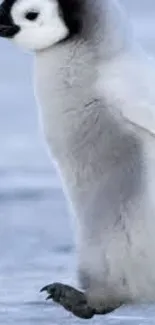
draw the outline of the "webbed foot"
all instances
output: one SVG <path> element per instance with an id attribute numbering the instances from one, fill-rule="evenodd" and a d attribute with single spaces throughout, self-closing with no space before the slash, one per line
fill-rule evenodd
<path id="1" fill-rule="evenodd" d="M 94 309 L 88 305 L 87 299 L 84 293 L 68 285 L 63 284 L 59 283 L 54 283 L 46 286 L 41 289 L 41 292 L 45 291 L 48 293 L 47 300 L 51 299 L 55 302 L 59 303 L 62 306 L 67 310 L 73 313 L 75 316 L 86 319 L 92 318 L 96 313 Z"/>

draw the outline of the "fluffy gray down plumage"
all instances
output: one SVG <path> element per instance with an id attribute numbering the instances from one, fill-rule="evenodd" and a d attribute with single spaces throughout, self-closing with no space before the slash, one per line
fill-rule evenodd
<path id="1" fill-rule="evenodd" d="M 0 36 L 8 37 L 24 48 L 35 51 L 35 89 L 37 100 L 39 104 L 41 121 L 50 152 L 62 180 L 63 188 L 75 218 L 77 257 L 78 255 L 78 271 L 81 284 L 92 306 L 99 309 L 105 306 L 115 307 L 121 303 L 132 302 L 155 302 L 155 139 L 155 61 L 145 53 L 135 39 L 127 16 L 119 3 L 115 0 L 5 0 L 2 4 L 3 9 L 0 15 L 0 22 L 12 26 L 7 29 L 0 28 Z M 3 16 L 4 11 L 8 13 L 7 18 Z"/>

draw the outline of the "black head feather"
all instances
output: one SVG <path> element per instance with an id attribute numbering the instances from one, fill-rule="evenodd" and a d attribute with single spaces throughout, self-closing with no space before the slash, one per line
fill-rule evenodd
<path id="1" fill-rule="evenodd" d="M 11 14 L 11 9 L 13 5 L 16 0 L 4 0 L 0 6 L 0 36 L 5 37 L 11 38 L 12 37 L 20 30 L 19 26 L 16 26 L 13 21 L 10 12 Z"/>
<path id="2" fill-rule="evenodd" d="M 82 28 L 82 18 L 81 20 L 83 4 L 84 0 L 57 0 L 58 2 L 60 13 L 69 31 L 69 37 L 71 37 L 74 35 L 79 33 Z M 13 23 L 11 15 L 11 9 L 16 0 L 4 0 L 0 6 L 0 26 L 9 26 L 13 25 Z M 10 34 L 10 38 L 14 33 L 13 31 L 11 35 L 11 29 L 9 29 L 8 32 Z M 4 36 L 9 36 L 5 34 Z"/>
<path id="3" fill-rule="evenodd" d="M 81 31 L 82 27 L 82 18 L 83 4 L 84 0 L 57 0 L 59 5 L 60 11 L 61 14 L 66 25 L 69 30 L 70 34 L 70 36 L 72 36 L 79 33 Z"/>

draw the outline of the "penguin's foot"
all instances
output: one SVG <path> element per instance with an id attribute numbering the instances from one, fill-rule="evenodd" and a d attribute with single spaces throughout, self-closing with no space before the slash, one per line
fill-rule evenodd
<path id="1" fill-rule="evenodd" d="M 96 313 L 95 309 L 94 309 L 88 305 L 88 302 L 86 297 L 84 293 L 70 286 L 64 284 L 58 283 L 54 283 L 46 286 L 41 289 L 41 292 L 45 291 L 48 293 L 47 300 L 51 299 L 55 302 L 59 303 L 62 306 L 67 310 L 73 313 L 75 316 L 86 319 L 92 318 Z"/>

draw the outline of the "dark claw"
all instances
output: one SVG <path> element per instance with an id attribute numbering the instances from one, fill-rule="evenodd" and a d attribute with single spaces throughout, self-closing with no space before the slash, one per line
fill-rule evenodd
<path id="1" fill-rule="evenodd" d="M 59 283 L 55 283 L 53 284 L 47 285 L 43 287 L 40 291 L 41 292 L 48 291 L 46 292 L 52 295 L 53 294 L 54 295 L 56 288 L 57 287 L 61 286 L 60 285 Z"/>
<path id="2" fill-rule="evenodd" d="M 47 291 L 48 287 L 48 286 L 49 285 L 45 286 L 44 287 L 40 289 L 40 293 L 41 292 Z"/>
<path id="3" fill-rule="evenodd" d="M 54 298 L 50 295 L 49 294 L 46 298 L 46 300 L 49 300 Z"/>
<path id="4" fill-rule="evenodd" d="M 39 291 L 44 292 L 45 290 L 48 294 L 48 298 L 47 296 L 46 300 L 53 299 L 53 301 L 57 302 L 58 303 L 59 303 L 61 298 L 63 298 L 62 285 L 59 283 L 54 283 L 49 285 L 48 285 L 44 287 Z"/>

